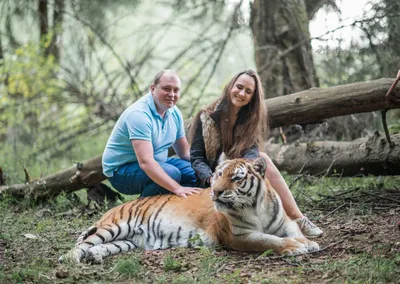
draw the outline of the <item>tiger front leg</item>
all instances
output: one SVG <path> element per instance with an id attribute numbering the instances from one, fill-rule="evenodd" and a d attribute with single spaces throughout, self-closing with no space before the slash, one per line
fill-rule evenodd
<path id="1" fill-rule="evenodd" d="M 284 236 L 289 238 L 293 238 L 302 243 L 306 246 L 307 250 L 307 252 L 311 252 L 319 250 L 319 244 L 306 238 L 301 231 L 301 230 L 298 225 L 295 221 L 290 221 L 287 225 L 284 232 Z"/>
<path id="2" fill-rule="evenodd" d="M 83 258 L 85 257 L 86 251 L 83 249 L 78 246 L 80 245 L 76 245 L 74 248 L 67 253 L 59 257 L 58 261 L 59 263 L 70 264 L 75 264 L 80 263 Z"/>
<path id="3" fill-rule="evenodd" d="M 113 241 L 108 243 L 97 245 L 95 246 L 90 248 L 87 253 L 86 260 L 87 262 L 95 264 L 99 264 L 103 262 L 104 257 L 108 257 L 107 256 L 125 252 L 138 248 L 136 244 L 129 240 L 120 240 L 118 241 Z"/>
<path id="4" fill-rule="evenodd" d="M 297 238 L 293 238 L 287 237 L 283 238 L 259 232 L 253 232 L 238 236 L 233 236 L 229 243 L 225 245 L 235 250 L 244 251 L 249 251 L 264 252 L 271 249 L 275 252 L 279 254 L 291 255 L 300 254 L 304 254 L 308 252 L 307 246 L 301 241 L 297 240 Z"/>

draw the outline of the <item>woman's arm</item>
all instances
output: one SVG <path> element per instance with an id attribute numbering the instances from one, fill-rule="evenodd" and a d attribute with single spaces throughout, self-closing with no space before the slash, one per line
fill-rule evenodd
<path id="1" fill-rule="evenodd" d="M 248 148 L 243 151 L 242 157 L 248 159 L 255 159 L 259 157 L 260 155 L 260 154 L 257 142 L 256 144 L 255 142 L 252 147 Z"/>

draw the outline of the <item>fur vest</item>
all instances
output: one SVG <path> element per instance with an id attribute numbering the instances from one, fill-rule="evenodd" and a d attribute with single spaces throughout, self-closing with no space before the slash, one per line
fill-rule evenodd
<path id="1" fill-rule="evenodd" d="M 206 152 L 206 157 L 210 164 L 214 164 L 214 163 L 218 158 L 218 152 L 221 147 L 221 136 L 219 128 L 216 123 L 216 122 L 210 115 L 210 114 L 205 111 L 203 111 L 200 116 L 200 119 L 202 123 L 202 133 L 204 141 L 204 144 Z"/>

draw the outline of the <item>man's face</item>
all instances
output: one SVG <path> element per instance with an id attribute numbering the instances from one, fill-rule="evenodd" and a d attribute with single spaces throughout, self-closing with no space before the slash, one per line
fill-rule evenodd
<path id="1" fill-rule="evenodd" d="M 150 89 L 153 96 L 158 113 L 163 116 L 166 110 L 176 105 L 180 97 L 180 92 L 181 82 L 179 78 L 176 74 L 165 73 L 160 79 L 157 85 L 151 85 Z"/>

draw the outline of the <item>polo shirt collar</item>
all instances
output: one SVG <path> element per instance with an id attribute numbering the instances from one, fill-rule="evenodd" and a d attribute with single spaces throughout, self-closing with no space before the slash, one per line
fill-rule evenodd
<path id="1" fill-rule="evenodd" d="M 157 112 L 157 110 L 153 96 L 150 90 L 149 93 L 147 95 L 147 101 L 149 105 L 150 109 L 155 117 L 156 116 L 158 115 L 161 119 L 161 115 Z M 164 117 L 167 117 L 172 111 L 173 106 L 171 108 L 167 109 L 165 113 Z"/>

